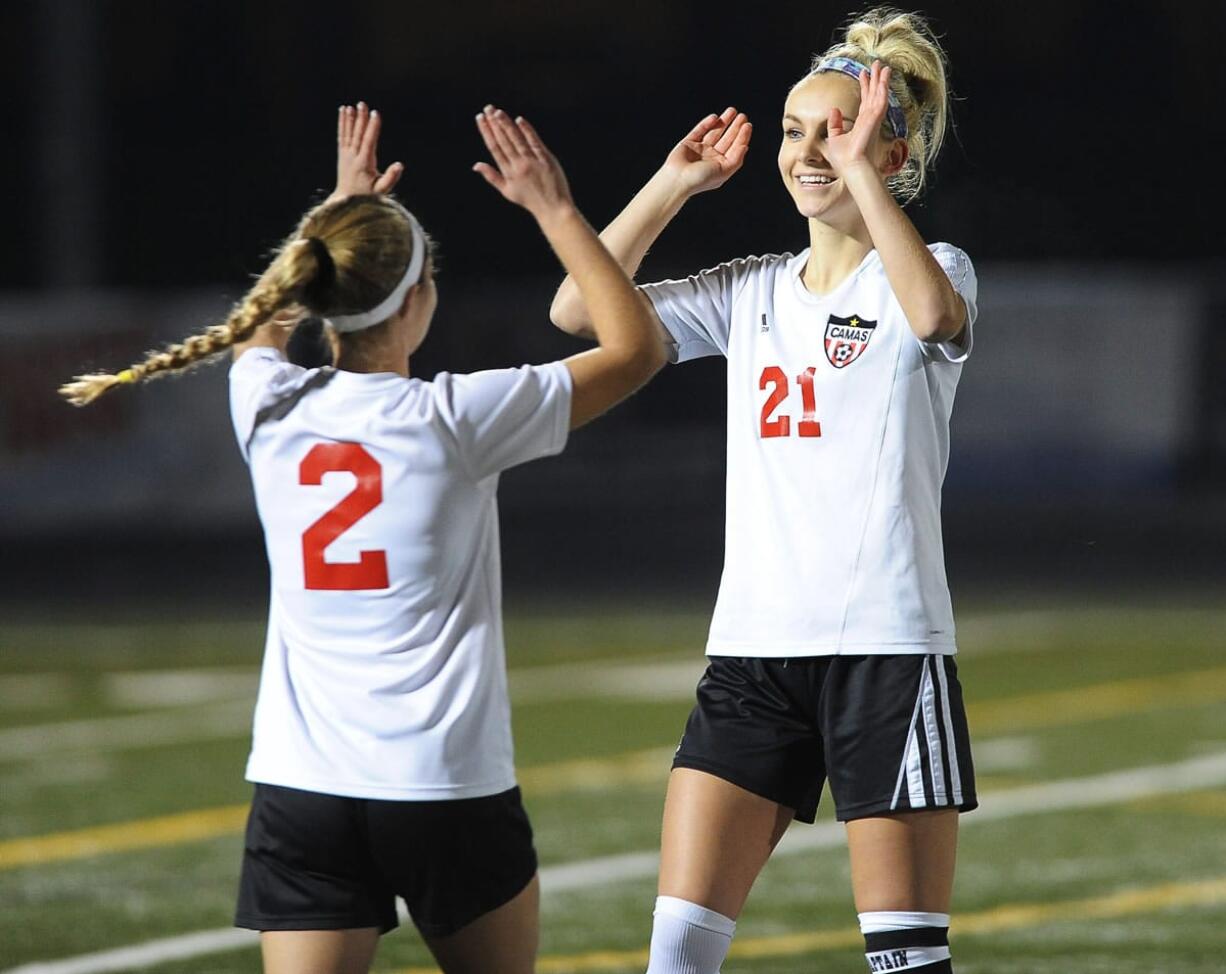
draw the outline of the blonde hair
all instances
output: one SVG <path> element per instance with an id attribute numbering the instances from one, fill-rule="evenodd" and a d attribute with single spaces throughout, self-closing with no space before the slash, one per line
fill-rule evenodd
<path id="1" fill-rule="evenodd" d="M 921 14 L 883 5 L 853 16 L 845 31 L 843 40 L 835 44 L 824 53 L 814 57 L 808 77 L 812 77 L 823 60 L 834 57 L 848 57 L 870 67 L 874 59 L 891 68 L 890 88 L 906 118 L 908 159 L 903 169 L 888 179 L 890 190 L 905 203 L 915 199 L 923 190 L 928 172 L 943 143 L 949 116 L 949 90 L 947 80 L 947 58 L 934 31 Z"/>
<path id="2" fill-rule="evenodd" d="M 280 246 L 267 270 L 232 310 L 226 321 L 160 350 L 152 351 L 142 360 L 117 373 L 98 373 L 79 376 L 60 387 L 59 393 L 75 405 L 84 406 L 117 385 L 140 383 L 164 374 L 182 372 L 251 337 L 258 327 L 272 320 L 278 311 L 297 305 L 318 316 L 354 314 L 376 306 L 391 293 L 402 278 L 411 259 L 412 240 L 408 212 L 395 200 L 382 194 L 350 197 L 309 210 L 293 234 Z"/>

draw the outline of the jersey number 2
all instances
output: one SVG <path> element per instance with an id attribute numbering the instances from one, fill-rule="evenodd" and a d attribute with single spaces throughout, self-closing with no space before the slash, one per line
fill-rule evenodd
<path id="1" fill-rule="evenodd" d="M 353 473 L 357 481 L 354 490 L 312 524 L 302 536 L 305 588 L 309 590 L 363 590 L 389 588 L 386 552 L 380 550 L 362 551 L 357 563 L 332 563 L 325 560 L 325 551 L 337 538 L 382 502 L 382 471 L 378 462 L 358 443 L 316 444 L 300 463 L 299 482 L 303 485 L 321 485 L 324 473 L 344 471 Z"/>
<path id="2" fill-rule="evenodd" d="M 784 415 L 771 419 L 772 415 L 788 396 L 790 382 L 783 370 L 777 366 L 768 366 L 762 370 L 759 382 L 759 389 L 764 391 L 771 385 L 773 389 L 763 406 L 760 421 L 760 438 L 786 437 L 790 435 L 791 417 Z M 802 416 L 797 425 L 797 434 L 802 437 L 821 437 L 821 423 L 816 419 L 815 368 L 811 366 L 795 378 L 801 390 Z"/>

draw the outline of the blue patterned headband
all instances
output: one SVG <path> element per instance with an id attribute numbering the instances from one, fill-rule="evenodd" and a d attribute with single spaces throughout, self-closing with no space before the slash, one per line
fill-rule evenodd
<path id="1" fill-rule="evenodd" d="M 858 81 L 862 72 L 869 72 L 870 68 L 862 63 L 851 58 L 840 56 L 822 59 L 810 73 L 815 74 L 833 71 L 842 73 Z M 906 139 L 908 135 L 908 128 L 905 115 L 894 93 L 890 90 L 888 97 L 887 119 L 895 137 Z"/>

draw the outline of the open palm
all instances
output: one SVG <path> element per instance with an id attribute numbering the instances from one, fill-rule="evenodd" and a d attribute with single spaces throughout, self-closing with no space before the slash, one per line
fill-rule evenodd
<path id="1" fill-rule="evenodd" d="M 690 195 L 717 188 L 729 179 L 743 164 L 752 133 L 752 125 L 745 115 L 730 107 L 720 115 L 711 114 L 702 119 L 674 148 L 667 157 L 664 166 L 676 176 Z"/>
<path id="2" fill-rule="evenodd" d="M 355 195 L 390 193 L 404 172 L 404 165 L 399 162 L 392 163 L 384 172 L 378 169 L 377 152 L 382 120 L 377 111 L 371 111 L 363 101 L 356 106 L 341 106 L 338 111 L 337 134 L 337 183 L 327 202 Z"/>
<path id="3" fill-rule="evenodd" d="M 521 116 L 513 120 L 506 112 L 489 104 L 476 118 L 478 130 L 495 163 L 479 162 L 472 168 L 508 200 L 525 208 L 540 220 L 550 212 L 574 206 L 564 171 L 531 124 Z"/>

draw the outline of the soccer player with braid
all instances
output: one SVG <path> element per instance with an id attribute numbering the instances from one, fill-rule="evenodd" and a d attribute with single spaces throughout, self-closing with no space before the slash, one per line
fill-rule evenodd
<path id="1" fill-rule="evenodd" d="M 948 108 L 944 53 L 922 16 L 882 7 L 859 16 L 788 93 L 781 115 L 778 170 L 807 231 L 808 246 L 799 252 L 733 260 L 682 280 L 640 286 L 640 296 L 674 362 L 715 354 L 728 359 L 726 560 L 707 646 L 709 663 L 674 761 L 667 792 L 649 974 L 716 974 L 730 947 L 736 921 L 754 881 L 792 818 L 812 823 L 825 779 L 849 842 L 852 884 L 870 970 L 949 974 L 952 969 L 947 935 L 959 813 L 977 805 L 941 537 L 940 492 L 949 453 L 949 420 L 959 374 L 972 349 L 977 280 L 965 252 L 945 243 L 926 245 L 901 207 L 919 193 L 944 135 Z M 652 243 L 691 196 L 720 187 L 744 162 L 752 131 L 748 119 L 732 109 L 699 121 L 601 237 L 631 275 Z M 554 323 L 571 334 L 591 334 L 591 310 L 573 278 L 564 281 L 551 309 Z"/>
<path id="2" fill-rule="evenodd" d="M 399 164 L 379 173 L 375 158 L 380 119 L 361 105 L 339 115 L 337 191 L 308 213 L 228 320 L 115 374 L 82 375 L 61 390 L 82 405 L 111 389 L 179 371 L 231 348 L 230 405 L 239 447 L 251 471 L 272 574 L 269 622 L 247 777 L 256 784 L 247 830 L 236 924 L 260 931 L 264 968 L 270 974 L 360 974 L 369 970 L 380 934 L 396 926 L 399 896 L 446 974 L 529 974 L 539 940 L 537 858 L 515 780 L 502 631 L 496 488 L 501 470 L 563 449 L 569 432 L 630 395 L 662 366 L 665 354 L 632 284 L 575 207 L 563 171 L 530 124 L 489 107 L 476 120 L 493 161 L 473 168 L 504 197 L 529 211 L 584 297 L 600 346 L 564 361 L 463 375 L 440 373 L 431 383 L 410 377 L 410 359 L 425 337 L 437 302 L 428 240 L 414 216 L 388 194 L 402 173 Z M 291 324 L 305 314 L 327 319 L 336 365 L 308 370 L 288 363 L 284 354 Z"/>

